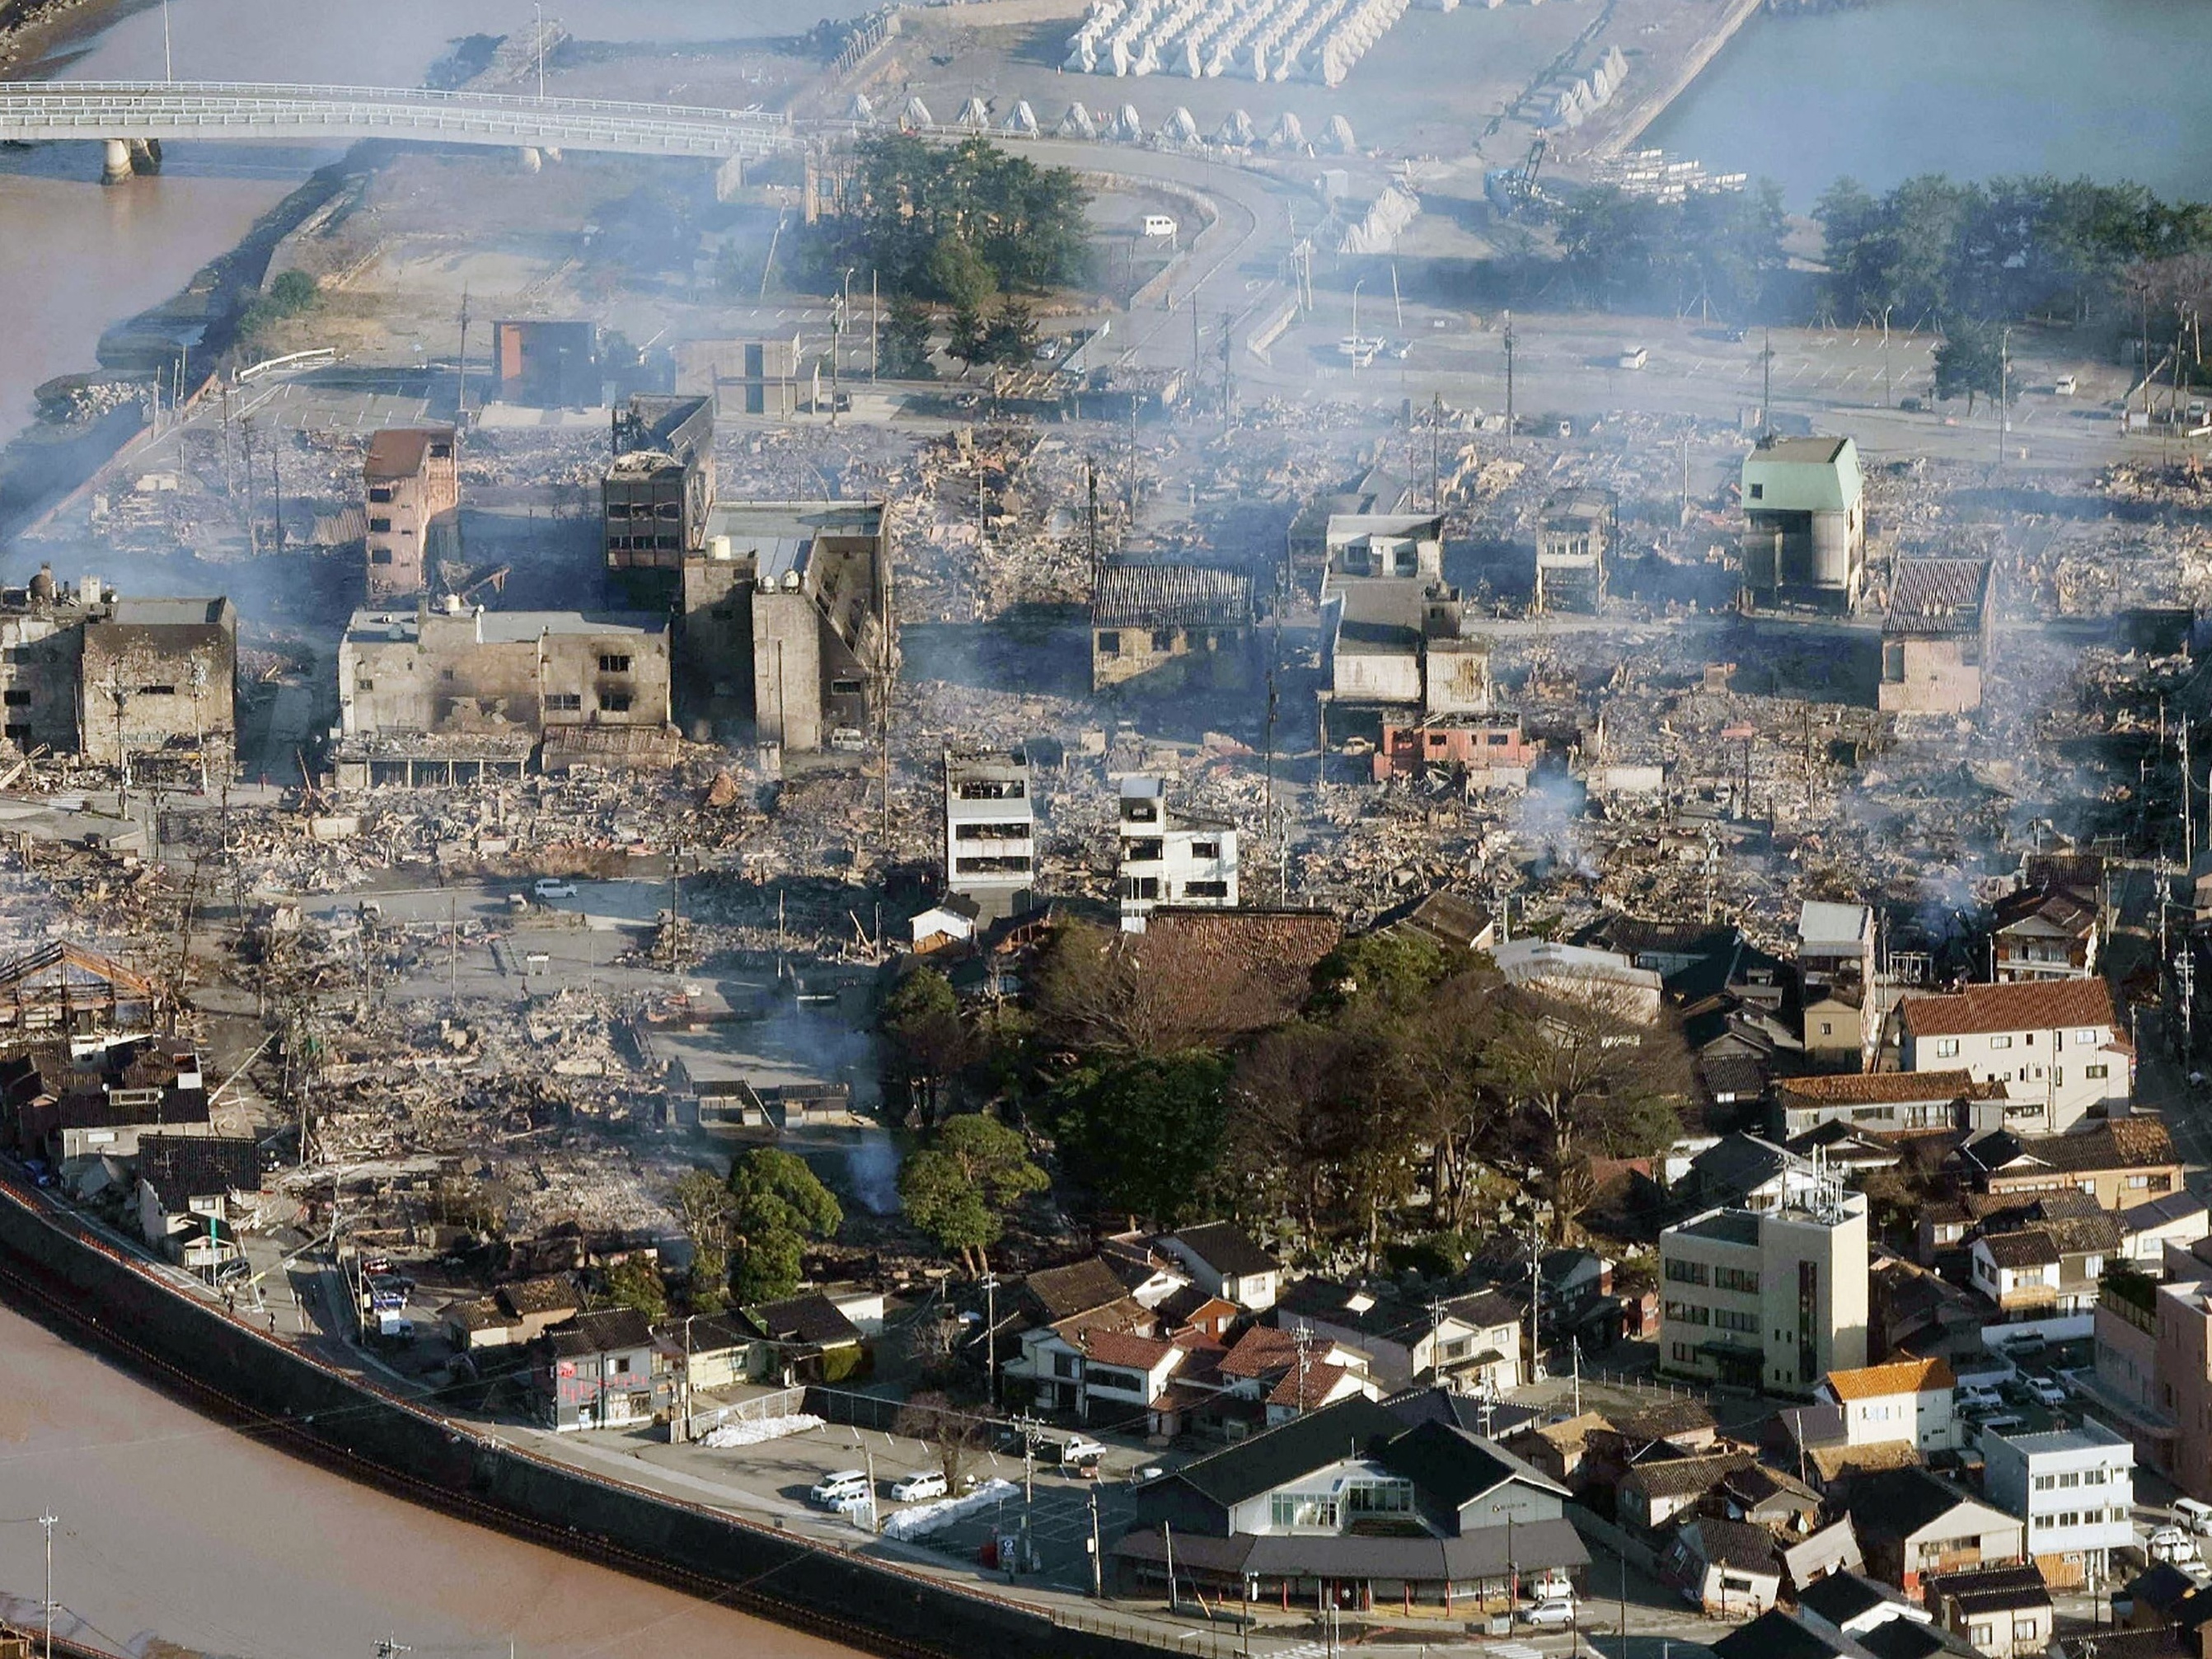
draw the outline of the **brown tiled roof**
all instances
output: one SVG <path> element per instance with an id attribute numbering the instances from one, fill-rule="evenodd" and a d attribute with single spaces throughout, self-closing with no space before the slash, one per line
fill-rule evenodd
<path id="1" fill-rule="evenodd" d="M 2060 1261 L 2061 1253 L 2055 1240 L 2042 1227 L 1986 1236 L 1980 1243 L 1997 1267 L 2008 1269 L 2054 1265 Z"/>
<path id="2" fill-rule="evenodd" d="M 1975 1140 L 1963 1149 L 1962 1157 L 1993 1178 L 2049 1170 L 2078 1173 L 2173 1164 L 2179 1161 L 2165 1123 L 2153 1117 L 2106 1120 L 2090 1128 L 2056 1136 L 2015 1137 L 2005 1130 Z"/>
<path id="3" fill-rule="evenodd" d="M 1150 1371 L 1169 1355 L 1178 1352 L 1174 1344 L 1157 1338 L 1120 1330 L 1102 1329 L 1088 1332 L 1078 1344 L 1089 1360 L 1108 1365 Z"/>
<path id="4" fill-rule="evenodd" d="M 1999 1083 L 1977 1083 L 1966 1070 L 1923 1071 L 1911 1073 L 1837 1073 L 1811 1075 L 1778 1079 L 1776 1089 L 1782 1097 L 1824 1104 L 1864 1105 L 1999 1097 L 2004 1090 Z"/>
<path id="5" fill-rule="evenodd" d="M 2095 923 L 2097 912 L 2094 903 L 2066 889 L 2024 889 L 2002 897 L 1993 908 L 1994 925 L 2002 931 L 2033 915 L 2079 938 L 2087 936 Z"/>
<path id="6" fill-rule="evenodd" d="M 1650 1497 L 1660 1498 L 1701 1494 L 1711 1490 L 1729 1474 L 1757 1461 L 1751 1453 L 1733 1451 L 1650 1462 L 1635 1465 L 1624 1478 L 1635 1482 Z"/>
<path id="7" fill-rule="evenodd" d="M 1267 1404 L 1310 1410 L 1326 1402 L 1331 1393 L 1350 1372 L 1346 1368 L 1329 1362 L 1315 1360 L 1303 1369 L 1292 1364 L 1267 1395 Z"/>
<path id="8" fill-rule="evenodd" d="M 1900 562 L 1884 625 L 1886 632 L 1922 635 L 1970 633 L 1979 627 L 1992 567 L 1989 560 L 1936 558 Z"/>
<path id="9" fill-rule="evenodd" d="M 1101 571 L 1093 608 L 1093 625 L 1106 628 L 1238 627 L 1251 622 L 1252 606 L 1249 578 L 1243 574 L 1188 565 L 1112 565 Z"/>
<path id="10" fill-rule="evenodd" d="M 1297 1349 L 1293 1333 L 1276 1327 L 1255 1326 L 1240 1336 L 1218 1362 L 1218 1368 L 1224 1376 L 1255 1377 L 1296 1363 Z"/>
<path id="11" fill-rule="evenodd" d="M 434 440 L 452 443 L 454 434 L 452 428 L 388 428 L 378 431 L 370 439 L 364 465 L 364 477 L 372 480 L 392 480 L 412 477 L 421 471 L 430 445 Z"/>
<path id="12" fill-rule="evenodd" d="M 1060 1267 L 1030 1273 L 1024 1287 L 1042 1310 L 1050 1323 L 1119 1301 L 1127 1294 L 1127 1285 L 1103 1260 L 1095 1256 Z"/>
<path id="13" fill-rule="evenodd" d="M 1829 1445 L 1807 1448 L 1807 1457 L 1824 1482 L 1832 1483 L 1846 1473 L 1865 1473 L 1921 1465 L 1923 1460 L 1916 1446 L 1910 1442 L 1898 1441 L 1858 1445 Z"/>
<path id="14" fill-rule="evenodd" d="M 1972 986 L 1957 994 L 1905 997 L 1899 1007 L 1905 1030 L 1916 1037 L 2099 1026 L 2124 1030 L 2109 985 L 2101 978 Z"/>
<path id="15" fill-rule="evenodd" d="M 1956 1384 L 1953 1371 L 1944 1358 L 1933 1358 L 1831 1371 L 1825 1382 L 1840 1401 L 1857 1401 L 1900 1394 L 1951 1389 Z"/>

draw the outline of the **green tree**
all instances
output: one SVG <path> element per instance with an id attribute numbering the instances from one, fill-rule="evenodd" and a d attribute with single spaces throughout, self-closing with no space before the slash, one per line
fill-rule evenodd
<path id="1" fill-rule="evenodd" d="M 1973 414 L 1977 396 L 1985 395 L 1994 401 L 1998 398 L 2003 378 L 2002 343 L 1997 327 L 1962 317 L 1948 324 L 1943 338 L 1933 353 L 1936 397 L 1943 400 L 1964 394 L 1968 399 L 1968 415 Z"/>
<path id="2" fill-rule="evenodd" d="M 981 313 L 975 309 L 962 307 L 954 312 L 945 355 L 969 368 L 985 361 L 987 325 Z"/>
<path id="3" fill-rule="evenodd" d="M 929 356 L 933 317 L 928 307 L 915 300 L 899 299 L 891 302 L 882 326 L 879 343 L 882 371 L 892 378 L 913 380 L 934 378 L 935 371 Z"/>
<path id="4" fill-rule="evenodd" d="M 1195 1051 L 1158 1058 L 1146 1058 L 1084 1066 L 1057 1085 L 1048 1105 L 1063 1167 L 1077 1171 L 1104 1204 L 1170 1228 L 1200 1214 L 1224 1145 L 1229 1061 L 1212 1053 Z"/>
<path id="5" fill-rule="evenodd" d="M 915 1224 L 975 1273 L 988 1265 L 985 1253 L 1002 1235 L 1006 1215 L 1024 1196 L 1045 1190 L 1050 1183 L 1044 1171 L 1029 1159 L 1027 1144 L 1019 1133 L 993 1117 L 965 1113 L 945 1123 L 931 1145 L 909 1155 L 902 1169 L 898 1187 L 908 1216 Z"/>
<path id="6" fill-rule="evenodd" d="M 1034 356 L 1037 347 L 1037 332 L 1034 317 L 1029 307 L 1010 295 L 1004 297 L 992 316 L 980 343 L 984 362 L 1015 365 L 1029 362 Z"/>
<path id="7" fill-rule="evenodd" d="M 657 1322 L 665 1317 L 668 1305 L 665 1286 L 657 1264 L 641 1253 L 627 1256 L 605 1273 L 600 1300 L 606 1305 L 634 1309 L 650 1321 Z"/>
<path id="8" fill-rule="evenodd" d="M 1432 990 L 1444 979 L 1449 965 L 1442 950 L 1432 941 L 1414 934 L 1364 933 L 1346 939 L 1316 964 L 1311 974 L 1314 1012 L 1326 1016 L 1341 1015 L 1355 1008 L 1392 1015 L 1411 1013 L 1425 1005 Z"/>
<path id="9" fill-rule="evenodd" d="M 940 236 L 932 251 L 925 272 L 933 294 L 962 311 L 979 311 L 996 295 L 999 284 L 992 267 L 966 237 L 956 233 Z"/>
<path id="10" fill-rule="evenodd" d="M 730 1218 L 733 1293 L 742 1305 L 790 1296 L 799 1282 L 805 1241 L 831 1237 L 843 1223 L 841 1206 L 802 1158 L 778 1149 L 756 1148 L 736 1158 L 727 1182 L 732 1199 Z"/>
<path id="11" fill-rule="evenodd" d="M 290 270 L 279 274 L 270 284 L 268 296 L 283 315 L 294 315 L 304 311 L 315 302 L 319 295 L 319 285 L 314 276 L 302 270 Z"/>
<path id="12" fill-rule="evenodd" d="M 894 1091 L 920 1108 L 924 1128 L 933 1126 L 941 1115 L 941 1090 L 976 1057 L 976 1048 L 963 1020 L 957 994 L 944 975 L 933 969 L 919 966 L 904 974 L 885 999 L 879 1021 L 889 1075 Z"/>

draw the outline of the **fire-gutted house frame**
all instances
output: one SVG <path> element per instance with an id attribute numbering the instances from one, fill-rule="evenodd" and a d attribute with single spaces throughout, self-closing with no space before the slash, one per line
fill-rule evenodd
<path id="1" fill-rule="evenodd" d="M 624 603 L 659 609 L 673 604 L 680 592 L 685 560 L 701 551 L 715 490 L 713 398 L 707 396 L 678 397 L 640 394 L 612 416 L 613 461 L 601 480 L 605 568 Z"/>
<path id="2" fill-rule="evenodd" d="M 158 999 L 151 981 L 112 959 L 68 942 L 49 943 L 0 963 L 0 1038 L 15 1039 L 52 1034 L 88 1035 L 102 1032 L 149 1030 L 157 1012 Z"/>
<path id="3" fill-rule="evenodd" d="M 1091 682 L 1094 693 L 1117 688 L 1145 692 L 1245 690 L 1253 680 L 1253 611 L 1250 578 L 1240 573 L 1179 565 L 1107 565 L 1099 574 L 1093 601 Z"/>

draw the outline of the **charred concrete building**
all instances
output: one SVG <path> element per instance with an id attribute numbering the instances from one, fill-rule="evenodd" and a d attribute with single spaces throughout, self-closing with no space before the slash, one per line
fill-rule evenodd
<path id="1" fill-rule="evenodd" d="M 207 782 L 228 773 L 234 758 L 237 612 L 227 598 L 133 599 L 116 594 L 92 577 L 76 588 L 58 583 L 44 566 L 24 588 L 0 589 L 0 695 L 7 747 L 81 754 L 96 763 L 173 773 L 177 782 Z"/>
<path id="2" fill-rule="evenodd" d="M 970 901 L 977 909 L 973 921 L 987 925 L 1025 909 L 1036 877 L 1036 816 L 1032 769 L 1024 752 L 957 753 L 949 750 L 943 757 L 945 883 L 948 894 Z"/>
<path id="3" fill-rule="evenodd" d="M 1238 572 L 1171 565 L 1115 565 L 1101 570 L 1093 601 L 1091 682 L 1094 693 L 1116 688 L 1148 692 L 1245 690 L 1254 680 L 1254 635 L 1250 578 Z"/>
<path id="4" fill-rule="evenodd" d="M 895 665 L 889 550 L 883 504 L 863 502 L 721 502 L 710 510 L 704 551 L 684 561 L 679 611 L 680 712 L 695 733 L 750 721 L 757 741 L 796 752 L 860 749 L 876 726 L 884 688 Z"/>
<path id="5" fill-rule="evenodd" d="M 1611 490 L 1588 489 L 1554 495 L 1544 503 L 1538 522 L 1534 595 L 1536 611 L 1598 611 L 1607 594 L 1606 570 L 1617 522 L 1617 499 Z"/>
<path id="6" fill-rule="evenodd" d="M 805 354 L 800 337 L 795 333 L 788 338 L 761 338 L 689 342 L 677 346 L 678 393 L 707 396 L 718 414 L 729 416 L 755 416 L 785 421 L 798 412 Z"/>
<path id="7" fill-rule="evenodd" d="M 659 613 L 491 611 L 449 599 L 441 609 L 357 611 L 346 629 L 338 654 L 341 724 L 336 764 L 340 787 L 463 783 L 487 775 L 520 775 L 534 751 L 549 770 L 583 758 L 602 765 L 662 765 L 672 760 L 670 621 Z"/>
<path id="8" fill-rule="evenodd" d="M 1884 621 L 1878 706 L 1883 712 L 1960 714 L 1979 708 L 1991 639 L 1993 565 L 1987 559 L 1917 559 L 1899 565 Z"/>
<path id="9" fill-rule="evenodd" d="M 1802 606 L 1840 612 L 1856 610 L 1865 582 L 1866 512 L 1863 481 L 1855 444 L 1848 436 L 1765 439 L 1744 459 L 1741 472 L 1741 502 L 1746 519 L 1741 542 L 1744 587 L 1753 605 Z"/>
<path id="10" fill-rule="evenodd" d="M 710 398 L 638 395 L 613 416 L 613 460 L 602 481 L 605 567 L 622 601 L 647 608 L 669 608 L 680 596 L 684 561 L 701 550 L 714 495 L 714 406 Z"/>
<path id="11" fill-rule="evenodd" d="M 383 429 L 372 435 L 362 467 L 366 504 L 366 589 L 370 599 L 425 591 L 440 560 L 458 552 L 459 483 L 456 434 L 451 427 Z"/>

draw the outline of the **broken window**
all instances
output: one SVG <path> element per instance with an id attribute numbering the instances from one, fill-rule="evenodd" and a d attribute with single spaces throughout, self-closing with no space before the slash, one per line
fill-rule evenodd
<path id="1" fill-rule="evenodd" d="M 1205 879 L 1188 882 L 1184 886 L 1184 896 L 1191 898 L 1226 899 L 1228 890 L 1225 880 Z"/>
<path id="2" fill-rule="evenodd" d="M 394 491 L 391 486 L 373 486 L 368 491 L 368 500 L 373 503 L 390 503 L 394 498 Z"/>
<path id="3" fill-rule="evenodd" d="M 387 547 L 376 547 L 371 550 L 370 561 L 373 565 L 388 567 L 393 562 L 392 550 Z"/>
<path id="4" fill-rule="evenodd" d="M 580 697 L 579 694 L 570 693 L 555 693 L 547 695 L 545 704 L 548 710 L 553 712 L 578 712 L 580 708 Z"/>
<path id="5" fill-rule="evenodd" d="M 631 695 L 626 692 L 601 693 L 599 701 L 599 707 L 603 712 L 614 713 L 629 713 L 632 704 Z"/>
<path id="6" fill-rule="evenodd" d="M 17 690 L 10 689 L 4 693 L 4 703 L 10 707 L 27 706 L 33 701 L 33 693 L 27 690 Z"/>
<path id="7" fill-rule="evenodd" d="M 1207 860 L 1218 859 L 1220 855 L 1219 842 L 1210 841 L 1194 841 L 1190 847 L 1191 856 L 1194 859 Z"/>
<path id="8" fill-rule="evenodd" d="M 1120 651 L 1120 633 L 1116 630 L 1101 630 L 1097 636 L 1098 650 L 1101 655 L 1111 657 L 1118 655 Z"/>
<path id="9" fill-rule="evenodd" d="M 1163 856 L 1164 842 L 1158 837 L 1128 840 L 1124 844 L 1124 856 L 1127 860 L 1141 862 L 1159 860 Z"/>
<path id="10" fill-rule="evenodd" d="M 172 684 L 155 684 L 141 685 L 137 690 L 137 695 L 143 696 L 169 696 L 176 695 L 176 687 Z"/>
<path id="11" fill-rule="evenodd" d="M 864 689 L 862 681 L 857 679 L 844 678 L 832 680 L 830 690 L 832 696 L 855 697 L 861 696 Z"/>
<path id="12" fill-rule="evenodd" d="M 1166 652 L 1172 649 L 1174 642 L 1174 630 L 1167 629 L 1158 629 L 1152 631 L 1152 648 L 1156 652 Z"/>
<path id="13" fill-rule="evenodd" d="M 380 516 L 369 519 L 368 528 L 374 532 L 391 532 L 392 526 L 392 521 L 389 516 Z"/>
<path id="14" fill-rule="evenodd" d="M 607 673 L 628 673 L 631 666 L 631 658 L 626 655 L 601 654 L 599 659 L 599 672 Z"/>

